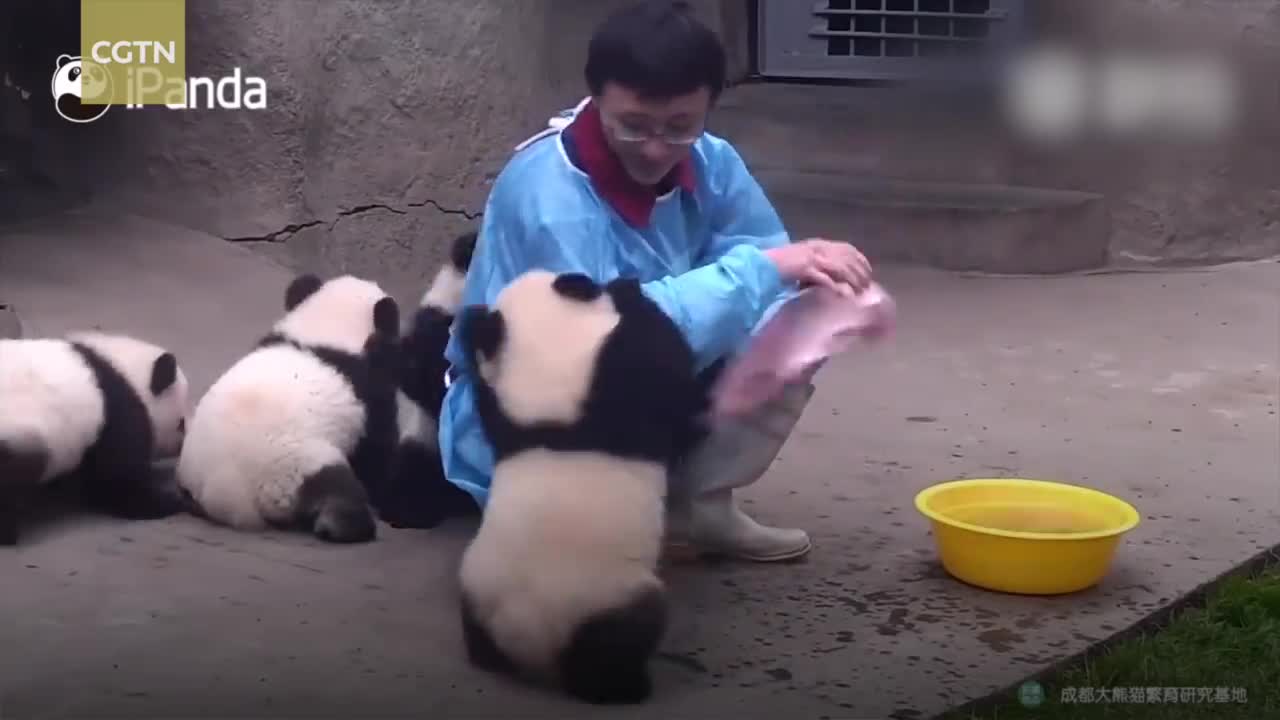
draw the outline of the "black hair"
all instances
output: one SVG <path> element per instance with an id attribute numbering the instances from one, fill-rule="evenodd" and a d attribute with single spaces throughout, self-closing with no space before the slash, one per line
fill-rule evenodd
<path id="1" fill-rule="evenodd" d="M 599 25 L 589 43 L 585 79 L 592 95 L 600 95 L 607 83 L 613 82 L 649 99 L 666 99 L 691 93 L 703 87 L 708 88 L 714 101 L 725 87 L 727 59 L 724 48 L 717 34 L 694 16 L 688 2 L 681 0 L 643 0 L 614 12 Z"/>

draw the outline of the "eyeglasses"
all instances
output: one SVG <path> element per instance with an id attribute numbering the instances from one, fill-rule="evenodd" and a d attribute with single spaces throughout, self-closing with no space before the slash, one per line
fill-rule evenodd
<path id="1" fill-rule="evenodd" d="M 652 132 L 647 130 L 627 129 L 618 127 L 612 131 L 618 141 L 630 144 L 641 144 L 651 140 L 659 140 L 667 144 L 677 146 L 686 146 L 694 144 L 703 133 L 702 128 L 692 131 L 684 131 L 669 134 L 665 131 Z"/>
<path id="2" fill-rule="evenodd" d="M 675 146 L 686 146 L 694 144 L 703 134 L 704 130 L 702 123 L 692 129 L 669 130 L 665 129 L 656 131 L 646 128 L 641 128 L 630 126 L 607 116 L 602 113 L 601 117 L 610 133 L 620 142 L 631 144 L 637 144 L 644 143 L 650 140 L 659 140 L 667 144 Z"/>

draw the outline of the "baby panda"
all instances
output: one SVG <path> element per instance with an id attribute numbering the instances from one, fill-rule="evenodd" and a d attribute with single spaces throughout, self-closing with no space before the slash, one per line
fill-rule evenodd
<path id="1" fill-rule="evenodd" d="M 668 616 L 664 585 L 656 574 L 664 532 L 667 475 L 681 438 L 707 409 L 707 397 L 697 382 L 692 351 L 673 322 L 643 294 L 637 281 L 619 279 L 602 286 L 584 275 L 533 270 L 520 276 L 500 293 L 493 307 L 473 306 L 463 309 L 458 329 L 476 378 L 476 411 L 496 454 L 491 489 L 478 533 L 464 552 L 460 566 L 461 622 L 469 659 L 478 667 L 556 683 L 573 697 L 596 704 L 640 704 L 652 694 L 648 663 L 665 631 Z"/>
<path id="2" fill-rule="evenodd" d="M 257 347 L 233 365 L 210 388 L 195 408 L 177 470 L 178 482 L 195 514 L 236 529 L 301 528 L 329 542 L 366 542 L 376 538 L 376 524 L 368 497 L 388 478 L 398 436 L 397 414 L 399 309 L 397 303 L 375 283 L 349 275 L 326 280 L 307 273 L 294 279 L 285 291 L 284 315 Z"/>
<path id="3" fill-rule="evenodd" d="M 402 374 L 399 400 L 400 442 L 397 449 L 392 477 L 385 488 L 372 499 L 380 518 L 393 527 L 421 529 L 433 528 L 448 517 L 475 513 L 479 510 L 471 496 L 447 480 L 444 475 L 437 440 L 438 423 L 446 389 L 445 379 L 448 363 L 444 356 L 454 318 L 461 304 L 466 275 L 477 239 L 475 231 L 458 236 L 453 242 L 449 259 L 439 270 L 423 296 L 402 339 Z"/>
<path id="4" fill-rule="evenodd" d="M 405 394 L 433 418 L 438 420 L 445 392 L 444 375 L 449 366 L 444 356 L 454 318 L 461 305 L 466 278 L 477 239 L 477 233 L 470 232 L 457 237 L 452 243 L 449 260 L 440 268 L 422 298 L 404 338 L 404 369 L 403 386 Z"/>
<path id="5" fill-rule="evenodd" d="M 20 504 L 39 487 L 60 478 L 74 480 L 90 508 L 126 519 L 157 519 L 183 511 L 182 499 L 172 486 L 158 481 L 152 462 L 177 456 L 183 443 L 188 407 L 188 382 L 173 353 L 142 340 L 119 334 L 84 332 L 60 338 L 0 339 L 0 545 L 17 544 Z"/>

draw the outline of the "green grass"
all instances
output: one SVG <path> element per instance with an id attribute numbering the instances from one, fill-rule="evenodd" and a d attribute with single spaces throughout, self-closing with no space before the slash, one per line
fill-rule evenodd
<path id="1" fill-rule="evenodd" d="M 1280 568 L 1274 564 L 1254 573 L 1229 577 L 1208 592 L 1202 604 L 1176 611 L 1163 626 L 1124 639 L 1077 664 L 1037 681 L 1043 690 L 1043 701 L 1037 706 L 1024 706 L 1017 690 L 978 705 L 978 709 L 962 709 L 943 716 L 942 720 L 1123 720 L 1138 719 L 1179 720 L 1198 718 L 1257 720 L 1280 717 Z M 1149 688 L 1178 688 L 1193 688 L 1194 697 L 1155 704 L 1120 701 L 1081 703 L 1063 702 L 1063 690 L 1089 688 L 1095 695 L 1103 688 L 1142 688 L 1144 700 Z M 1226 702 L 1217 702 L 1216 689 L 1222 687 L 1231 695 L 1236 687 L 1245 690 L 1244 702 L 1233 696 Z M 1213 688 L 1207 701 L 1201 699 L 1196 688 Z"/>

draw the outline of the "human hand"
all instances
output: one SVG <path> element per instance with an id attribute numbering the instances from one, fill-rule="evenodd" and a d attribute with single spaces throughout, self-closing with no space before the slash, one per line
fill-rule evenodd
<path id="1" fill-rule="evenodd" d="M 765 251 L 766 255 L 774 262 L 784 279 L 806 285 L 822 285 L 846 297 L 862 292 L 871 282 L 871 267 L 865 257 L 851 244 L 818 238 L 810 238 Z"/>

